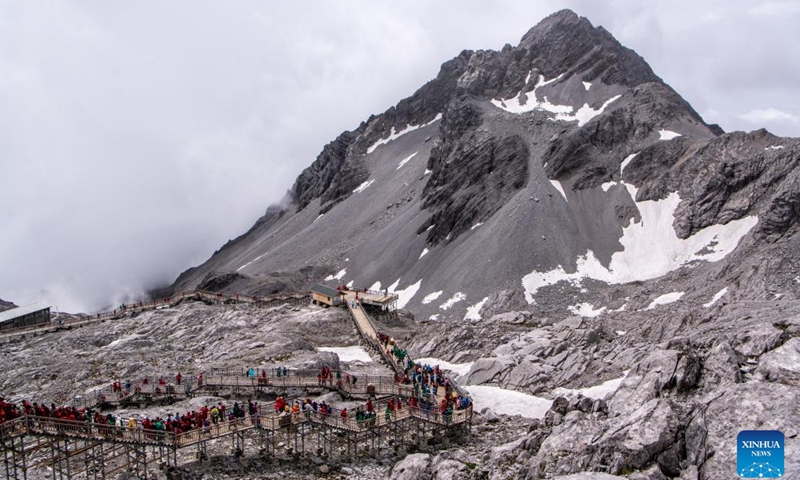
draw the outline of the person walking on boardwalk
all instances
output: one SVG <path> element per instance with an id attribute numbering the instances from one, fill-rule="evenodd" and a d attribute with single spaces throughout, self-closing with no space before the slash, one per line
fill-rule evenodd
<path id="1" fill-rule="evenodd" d="M 182 377 L 180 372 L 178 372 L 175 378 L 176 379 L 176 383 L 177 385 L 181 385 L 181 383 Z"/>

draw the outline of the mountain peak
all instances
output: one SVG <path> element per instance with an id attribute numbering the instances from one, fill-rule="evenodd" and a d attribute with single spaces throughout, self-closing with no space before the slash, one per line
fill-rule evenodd
<path id="1" fill-rule="evenodd" d="M 631 87 L 644 83 L 662 81 L 652 70 L 644 59 L 631 50 L 623 46 L 603 27 L 595 27 L 587 18 L 578 16 L 575 12 L 565 9 L 548 16 L 527 32 L 522 38 L 518 47 L 529 51 L 536 64 L 540 65 L 543 74 L 550 78 L 569 72 L 576 73 L 583 71 L 586 81 L 598 79 L 607 84 L 616 84 Z"/>

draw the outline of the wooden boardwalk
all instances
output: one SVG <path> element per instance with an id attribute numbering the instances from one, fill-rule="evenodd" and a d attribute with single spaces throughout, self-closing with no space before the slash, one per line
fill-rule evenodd
<path id="1" fill-rule="evenodd" d="M 403 405 L 393 410 L 386 407 L 396 399 L 413 397 L 413 386 L 394 382 L 396 377 L 357 375 L 357 382 L 347 381 L 347 372 L 343 372 L 341 380 L 330 378 L 322 380 L 313 371 L 291 370 L 282 376 L 249 377 L 241 370 L 210 370 L 197 377 L 169 383 L 156 378 L 144 383 L 115 388 L 110 385 L 87 397 L 76 398 L 72 405 L 78 408 L 93 408 L 105 405 L 122 405 L 183 398 L 200 393 L 218 393 L 222 390 L 249 394 L 264 390 L 285 391 L 289 389 L 338 391 L 345 397 L 373 397 L 375 416 L 357 422 L 353 411 L 346 415 L 336 408 L 329 414 L 311 410 L 294 413 L 276 412 L 274 402 L 259 405 L 258 413 L 229 420 L 222 420 L 212 426 L 179 433 L 145 429 L 139 421 L 130 427 L 116 426 L 27 415 L 0 424 L 0 449 L 3 453 L 5 478 L 28 479 L 28 470 L 47 465 L 53 469 L 55 479 L 103 478 L 124 469 L 147 479 L 148 462 L 158 461 L 177 466 L 177 449 L 196 448 L 198 457 L 203 457 L 209 444 L 229 439 L 236 452 L 244 449 L 246 435 L 255 435 L 254 442 L 260 445 L 262 451 L 275 455 L 351 456 L 388 447 L 398 442 L 423 442 L 432 436 L 442 435 L 455 429 L 468 433 L 471 426 L 472 405 L 445 415 L 439 407 L 445 389 L 440 387 L 438 396 L 420 397 L 422 406 Z M 362 304 L 383 305 L 388 299 L 379 292 L 356 293 L 351 291 L 344 294 L 347 308 L 364 343 L 378 354 L 399 376 L 404 373 L 403 368 L 379 340 L 378 331 Z M 188 292 L 164 301 L 134 307 L 117 315 L 150 309 L 192 298 L 208 301 L 239 301 L 261 304 L 298 301 L 299 295 L 268 299 L 241 296 L 227 297 L 207 292 Z M 446 378 L 456 395 L 467 396 L 452 378 Z"/>

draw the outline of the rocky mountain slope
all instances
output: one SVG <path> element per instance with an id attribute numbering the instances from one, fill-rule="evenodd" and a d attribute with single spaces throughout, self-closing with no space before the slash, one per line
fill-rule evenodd
<path id="1" fill-rule="evenodd" d="M 796 181 L 797 140 L 776 138 L 765 131 L 723 134 L 717 126 L 707 125 L 681 97 L 655 75 L 643 59 L 614 40 L 608 32 L 567 10 L 544 19 L 514 47 L 508 45 L 500 51 L 466 51 L 443 65 L 437 77 L 408 98 L 332 141 L 298 178 L 284 204 L 270 207 L 249 232 L 225 245 L 205 263 L 180 275 L 172 290 L 212 286 L 224 275 L 222 290 L 264 293 L 319 280 L 385 288 L 401 293 L 402 304 L 424 318 L 461 320 L 469 311 L 475 316 L 490 295 L 501 290 L 524 295 L 526 305 L 563 315 L 597 295 L 608 296 L 608 286 L 650 280 L 704 260 L 720 262 L 739 245 L 761 250 L 790 237 L 796 227 L 797 195 Z M 547 294 L 546 288 L 563 280 L 582 284 L 573 304 Z M 716 278 L 695 278 L 683 301 L 723 288 Z M 729 295 L 765 300 L 763 288 L 730 289 Z M 301 280 L 275 281 L 288 275 L 302 270 Z"/>

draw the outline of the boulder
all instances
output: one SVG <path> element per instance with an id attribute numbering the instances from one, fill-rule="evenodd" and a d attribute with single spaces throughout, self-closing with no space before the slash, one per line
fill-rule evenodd
<path id="1" fill-rule="evenodd" d="M 756 370 L 756 376 L 760 379 L 769 382 L 777 382 L 798 387 L 800 387 L 800 338 L 793 338 L 780 347 L 773 350 L 767 353 L 762 357 Z"/>
<path id="2" fill-rule="evenodd" d="M 526 309 L 528 306 L 522 291 L 518 289 L 506 289 L 494 292 L 489 295 L 488 299 L 484 304 L 479 312 L 482 318 L 490 318 L 506 312 L 514 312 L 518 314 L 514 316 L 525 318 L 531 314 L 519 311 Z"/>
<path id="3" fill-rule="evenodd" d="M 736 464 L 736 435 L 743 430 L 781 430 L 787 439 L 796 438 L 800 433 L 800 391 L 797 387 L 778 383 L 768 383 L 754 380 L 748 382 L 729 385 L 716 391 L 705 408 L 705 426 L 708 431 L 706 439 L 706 454 L 698 462 L 703 461 L 702 465 L 698 465 L 701 479 L 731 478 L 732 469 Z M 790 472 L 800 471 L 800 443 L 788 440 L 785 445 L 785 471 Z M 687 437 L 687 450 L 690 441 Z"/>
<path id="4" fill-rule="evenodd" d="M 299 368 L 316 370 L 320 369 L 324 366 L 327 366 L 334 371 L 339 368 L 339 358 L 337 354 L 332 352 L 318 352 L 303 362 L 296 365 Z"/>
<path id="5" fill-rule="evenodd" d="M 469 477 L 469 471 L 466 465 L 460 461 L 452 459 L 443 458 L 442 456 L 438 455 L 432 460 L 432 467 L 434 478 L 437 480 L 467 480 Z"/>
<path id="6" fill-rule="evenodd" d="M 762 322 L 749 326 L 737 333 L 733 341 L 733 348 L 739 353 L 746 356 L 751 357 L 759 356 L 777 347 L 780 343 L 783 335 L 782 331 L 771 324 L 766 322 Z"/>
<path id="7" fill-rule="evenodd" d="M 736 353 L 728 342 L 723 341 L 713 347 L 703 364 L 702 376 L 704 384 L 707 388 L 730 385 L 741 381 L 741 374 L 737 358 Z"/>
<path id="8" fill-rule="evenodd" d="M 490 408 L 486 408 L 484 414 L 483 412 L 483 417 L 486 422 L 489 423 L 497 423 L 500 419 L 500 417 L 496 414 L 494 410 Z"/>
<path id="9" fill-rule="evenodd" d="M 462 382 L 466 385 L 481 385 L 495 380 L 499 380 L 508 369 L 515 365 L 514 358 L 504 356 L 500 357 L 483 358 L 476 361 L 471 367 L 468 373 L 464 377 Z"/>
<path id="10" fill-rule="evenodd" d="M 398 462 L 392 467 L 389 478 L 392 480 L 433 480 L 431 465 L 432 459 L 429 454 L 421 453 L 417 453 L 406 456 L 403 460 Z"/>
<path id="11" fill-rule="evenodd" d="M 668 388 L 676 383 L 675 375 L 681 356 L 681 352 L 674 350 L 655 350 L 631 370 L 609 401 L 609 411 L 613 414 L 617 415 L 629 413 L 656 397 L 662 389 Z"/>

